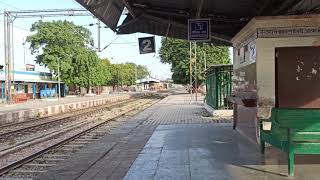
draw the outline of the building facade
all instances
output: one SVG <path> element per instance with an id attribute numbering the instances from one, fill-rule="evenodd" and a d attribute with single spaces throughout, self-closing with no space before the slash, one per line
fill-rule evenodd
<path id="1" fill-rule="evenodd" d="M 11 89 L 11 93 L 13 101 L 18 96 L 24 96 L 29 99 L 41 98 L 48 97 L 52 97 L 57 95 L 58 91 L 58 81 L 54 81 L 52 74 L 47 72 L 22 71 L 14 71 L 12 75 Z M 4 100 L 6 99 L 5 88 L 5 71 L 0 71 L 0 84 L 1 82 L 0 91 L 1 93 L 0 98 Z M 64 97 L 65 92 L 64 91 L 64 84 L 65 83 L 61 82 L 61 93 Z"/>
<path id="2" fill-rule="evenodd" d="M 237 121 L 237 128 L 255 141 L 259 135 L 258 132 L 259 127 L 258 122 L 258 118 L 270 118 L 271 108 L 320 108 L 320 99 L 319 95 L 320 89 L 320 53 L 320 15 L 307 15 L 303 16 L 288 16 L 266 17 L 257 17 L 253 19 L 233 38 L 234 54 L 233 101 L 236 105 L 235 111 L 235 121 Z"/>

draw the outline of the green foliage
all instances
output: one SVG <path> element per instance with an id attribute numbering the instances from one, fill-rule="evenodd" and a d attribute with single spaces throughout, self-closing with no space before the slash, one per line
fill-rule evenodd
<path id="1" fill-rule="evenodd" d="M 150 76 L 150 73 L 147 67 L 142 65 L 137 65 L 137 79 L 142 79 L 147 77 Z"/>
<path id="2" fill-rule="evenodd" d="M 190 65 L 189 42 L 185 40 L 176 39 L 170 38 L 162 38 L 162 45 L 160 49 L 160 54 L 161 62 L 163 63 L 172 64 L 171 71 L 173 72 L 172 77 L 175 83 L 182 84 L 188 84 L 190 81 Z M 216 46 L 206 43 L 197 43 L 197 68 L 196 70 L 198 75 L 198 79 L 199 83 L 203 83 L 204 77 L 203 75 L 205 60 L 206 59 L 207 68 L 212 65 L 229 64 L 230 62 L 229 51 L 228 47 Z"/>
<path id="3" fill-rule="evenodd" d="M 58 75 L 58 62 L 60 67 L 60 77 L 67 85 L 72 86 L 89 87 L 89 86 L 98 84 L 95 71 L 99 59 L 95 52 L 87 46 L 93 43 L 90 31 L 83 27 L 75 25 L 71 22 L 63 21 L 58 21 L 48 22 L 38 21 L 32 25 L 31 31 L 36 33 L 27 37 L 27 41 L 31 43 L 30 47 L 32 54 L 36 54 L 36 62 L 39 64 L 49 68 L 55 75 Z"/>
<path id="4" fill-rule="evenodd" d="M 120 64 L 112 64 L 110 69 L 111 77 L 111 78 L 108 84 L 114 86 L 121 86 L 125 85 L 129 86 L 135 84 L 136 76 L 137 73 L 137 79 L 140 79 L 148 77 L 150 74 L 146 66 L 138 65 L 137 65 L 133 63 L 122 63 Z"/>
<path id="5" fill-rule="evenodd" d="M 58 65 L 59 65 L 61 79 L 69 86 L 82 87 L 86 87 L 88 90 L 90 86 L 114 85 L 130 85 L 135 83 L 135 69 L 137 66 L 138 78 L 143 78 L 149 75 L 148 69 L 144 66 L 133 64 L 135 63 L 115 64 L 111 64 L 108 59 L 100 59 L 92 48 L 93 40 L 91 36 L 91 32 L 87 29 L 81 26 L 77 26 L 71 22 L 65 21 L 58 21 L 48 22 L 38 21 L 32 25 L 31 31 L 36 33 L 27 37 L 27 41 L 30 42 L 31 53 L 36 55 L 36 61 L 37 63 L 46 67 L 57 76 L 58 74 Z"/>
<path id="6" fill-rule="evenodd" d="M 109 60 L 107 59 L 101 59 L 98 64 L 96 70 L 96 74 L 97 83 L 96 85 L 100 86 L 105 85 L 110 81 L 112 77 L 111 74 L 111 64 Z"/>

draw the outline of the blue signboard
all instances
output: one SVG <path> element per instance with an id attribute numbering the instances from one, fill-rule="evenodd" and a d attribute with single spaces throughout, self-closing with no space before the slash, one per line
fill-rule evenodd
<path id="1" fill-rule="evenodd" d="M 188 40 L 191 41 L 210 41 L 211 31 L 210 23 L 210 19 L 189 19 L 188 22 Z"/>

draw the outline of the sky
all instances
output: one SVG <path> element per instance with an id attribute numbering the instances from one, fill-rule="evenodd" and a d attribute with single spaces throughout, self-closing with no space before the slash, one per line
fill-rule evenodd
<path id="1" fill-rule="evenodd" d="M 134 62 L 134 63 L 147 66 L 151 72 L 151 76 L 155 78 L 162 79 L 171 78 L 171 72 L 170 70 L 171 66 L 167 64 L 161 64 L 159 56 L 159 49 L 161 46 L 161 37 L 157 36 L 155 37 L 156 41 L 156 53 L 140 55 L 138 47 L 138 38 L 141 37 L 153 36 L 148 34 L 138 33 L 127 35 L 117 35 L 111 30 L 107 28 L 101 28 L 101 46 L 102 48 L 110 44 L 104 51 L 97 54 L 102 58 L 108 58 L 113 63 L 117 63 Z M 31 25 L 38 20 L 48 21 L 57 20 L 65 20 L 72 21 L 77 25 L 81 25 L 89 29 L 92 33 L 96 48 L 97 46 L 97 26 L 89 26 L 89 24 L 96 23 L 98 20 L 91 16 L 81 17 L 69 17 L 31 18 L 18 18 L 14 20 L 14 70 L 25 70 L 25 64 L 34 64 L 35 57 L 30 53 L 29 44 L 23 44 L 27 36 L 32 34 L 30 31 Z M 79 9 L 83 7 L 74 0 L 0 0 L 0 10 L 14 11 L 25 10 L 50 9 Z M 3 15 L 1 15 L 0 22 L 0 65 L 4 65 L 3 28 Z M 48 70 L 36 64 L 36 71 L 48 71 Z"/>

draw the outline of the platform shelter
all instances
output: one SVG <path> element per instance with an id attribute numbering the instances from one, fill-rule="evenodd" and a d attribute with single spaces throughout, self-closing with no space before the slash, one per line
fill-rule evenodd
<path id="1" fill-rule="evenodd" d="M 283 108 L 320 108 L 320 87 L 319 83 L 320 59 L 319 49 L 320 41 L 320 29 L 319 25 L 320 19 L 320 15 L 305 15 L 301 16 L 257 17 L 253 19 L 233 38 L 234 54 L 233 100 L 236 105 L 235 113 L 235 121 L 237 121 L 237 128 L 253 139 L 257 138 L 258 122 L 257 118 L 267 118 L 271 116 L 270 112 L 272 107 Z"/>
<path id="2" fill-rule="evenodd" d="M 244 0 L 240 1 L 234 0 L 161 0 L 108 0 L 102 1 L 76 0 L 82 5 L 118 34 L 129 34 L 139 32 L 173 38 L 186 39 L 191 36 L 188 30 L 188 23 L 190 19 L 206 19 L 210 21 L 210 43 L 214 44 L 234 47 L 234 62 L 233 95 L 230 99 L 235 105 L 234 111 L 235 127 L 255 141 L 258 136 L 258 117 L 269 117 L 271 107 L 319 107 L 318 96 L 319 88 L 317 84 L 319 60 L 316 54 L 319 44 L 319 21 L 320 1 L 307 0 L 303 1 L 289 0 L 278 1 L 260 0 Z M 127 12 L 124 20 L 120 22 L 122 12 Z"/>

